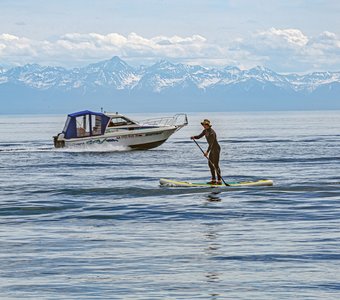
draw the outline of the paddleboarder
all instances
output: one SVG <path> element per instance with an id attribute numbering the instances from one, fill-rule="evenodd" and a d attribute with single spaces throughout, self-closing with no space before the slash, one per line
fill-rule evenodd
<path id="1" fill-rule="evenodd" d="M 216 132 L 212 129 L 212 125 L 208 119 L 204 119 L 201 123 L 204 129 L 203 130 L 199 135 L 190 137 L 192 140 L 199 139 L 205 136 L 209 146 L 206 152 L 204 152 L 204 156 L 208 157 L 209 166 L 211 173 L 211 179 L 210 184 L 222 184 L 222 178 L 219 166 L 220 150 L 220 146 L 217 140 Z M 216 178 L 217 176 L 217 180 L 216 182 Z"/>

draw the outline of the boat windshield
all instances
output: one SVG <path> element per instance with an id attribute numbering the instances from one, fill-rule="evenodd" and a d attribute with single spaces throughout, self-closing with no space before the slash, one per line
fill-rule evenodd
<path id="1" fill-rule="evenodd" d="M 108 125 L 108 127 L 112 127 L 121 126 L 131 125 L 135 124 L 134 122 L 129 119 L 125 117 L 120 116 L 118 117 L 112 117 Z"/>

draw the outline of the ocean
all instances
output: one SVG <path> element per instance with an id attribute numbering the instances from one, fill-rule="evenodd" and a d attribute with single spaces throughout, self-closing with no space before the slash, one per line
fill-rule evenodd
<path id="1" fill-rule="evenodd" d="M 173 135 L 165 144 L 152 150 L 138 151 L 108 147 L 100 148 L 53 149 L 52 136 L 62 131 L 66 116 L 30 115 L 0 115 L 0 299 L 288 299 L 340 299 L 340 111 L 302 112 L 188 113 L 189 125 Z M 181 180 L 208 181 L 210 177 L 207 161 L 189 136 L 201 133 L 200 120 L 209 118 L 217 134 L 222 149 L 220 162 L 223 178 L 227 181 L 274 179 L 274 186 L 223 189 L 203 188 L 163 188 L 159 186 L 159 178 L 172 178 Z M 154 116 L 150 114 L 126 114 L 137 120 Z M 206 142 L 202 139 L 198 142 L 205 150 Z"/>

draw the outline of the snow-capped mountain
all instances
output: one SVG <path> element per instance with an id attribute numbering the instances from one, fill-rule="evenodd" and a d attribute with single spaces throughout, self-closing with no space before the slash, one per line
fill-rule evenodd
<path id="1" fill-rule="evenodd" d="M 290 74 L 288 75 L 281 75 L 269 69 L 260 66 L 247 70 L 241 70 L 235 67 L 226 67 L 223 69 L 210 69 L 199 66 L 192 66 L 180 64 L 175 64 L 163 60 L 149 67 L 143 68 L 134 68 L 130 66 L 118 57 L 114 57 L 110 60 L 104 61 L 92 64 L 82 68 L 77 68 L 69 70 L 59 67 L 46 67 L 35 64 L 30 64 L 20 67 L 16 67 L 7 71 L 0 68 L 0 74 L 2 78 L 2 84 L 6 83 L 13 83 L 38 89 L 61 88 L 66 90 L 84 88 L 84 87 L 97 89 L 101 87 L 107 87 L 119 90 L 131 90 L 135 89 L 156 92 L 161 92 L 166 89 L 191 87 L 203 90 L 211 88 L 232 85 L 243 84 L 250 81 L 265 85 L 269 83 L 277 87 L 299 91 L 303 90 L 307 92 L 311 92 L 320 86 L 336 82 L 340 84 L 340 72 L 317 72 L 305 75 Z"/>
<path id="2" fill-rule="evenodd" d="M 107 103 L 118 96 L 125 102 L 141 104 L 147 96 L 147 101 L 161 105 L 170 99 L 174 105 L 178 102 L 182 107 L 186 102 L 193 106 L 197 105 L 203 107 L 207 102 L 222 108 L 224 103 L 228 102 L 228 108 L 232 106 L 238 107 L 237 102 L 242 103 L 250 108 L 255 105 L 260 108 L 271 107 L 274 103 L 279 107 L 292 104 L 302 109 L 305 105 L 318 102 L 315 108 L 319 108 L 323 101 L 327 104 L 331 102 L 340 108 L 340 72 L 317 72 L 303 75 L 293 74 L 279 74 L 269 69 L 260 66 L 247 70 L 242 70 L 236 67 L 230 66 L 222 68 L 210 68 L 180 64 L 176 64 L 163 60 L 150 66 L 132 67 L 118 57 L 113 57 L 112 59 L 92 64 L 81 68 L 67 69 L 60 67 L 41 66 L 37 64 L 30 64 L 10 69 L 0 68 L 0 99 L 11 99 L 17 103 L 23 102 L 28 103 L 39 98 L 44 100 L 43 104 L 54 102 L 53 106 L 67 100 L 68 104 L 73 99 L 79 101 L 90 98 L 99 103 L 103 98 Z M 329 104 L 324 106 L 329 109 Z"/>

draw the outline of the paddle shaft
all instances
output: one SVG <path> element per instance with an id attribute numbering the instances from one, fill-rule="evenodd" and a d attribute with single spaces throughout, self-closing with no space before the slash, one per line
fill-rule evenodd
<path id="1" fill-rule="evenodd" d="M 225 185 L 227 186 L 231 186 L 229 184 L 225 182 L 225 181 L 221 175 L 218 170 L 215 166 L 211 161 L 208 156 L 205 156 L 205 152 L 204 151 L 196 141 L 194 138 L 193 140 L 198 147 L 204 155 L 208 160 L 211 165 L 213 166 L 216 171 L 216 172 L 220 177 Z"/>

